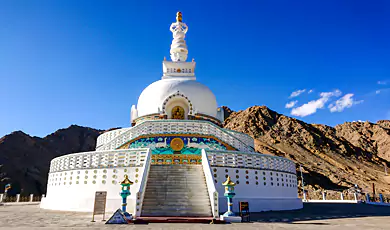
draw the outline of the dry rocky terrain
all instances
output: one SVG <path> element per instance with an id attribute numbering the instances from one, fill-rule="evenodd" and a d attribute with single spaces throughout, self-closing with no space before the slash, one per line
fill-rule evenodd
<path id="1" fill-rule="evenodd" d="M 390 194 L 390 179 L 385 174 L 385 165 L 389 166 L 390 160 L 390 121 L 383 120 L 376 123 L 364 122 L 347 122 L 334 127 L 318 124 L 308 124 L 304 122 L 278 113 L 264 106 L 254 106 L 242 111 L 232 112 L 225 108 L 230 114 L 225 121 L 224 127 L 246 133 L 255 138 L 255 148 L 258 152 L 286 157 L 297 163 L 297 172 L 302 164 L 304 179 L 310 196 L 318 198 L 322 190 L 345 190 L 357 184 L 365 192 L 371 192 L 373 182 L 378 193 Z M 300 183 L 300 176 L 298 173 Z"/>

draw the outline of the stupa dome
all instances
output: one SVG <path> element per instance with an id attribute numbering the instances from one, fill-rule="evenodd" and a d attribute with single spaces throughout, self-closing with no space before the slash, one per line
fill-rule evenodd
<path id="1" fill-rule="evenodd" d="M 170 110 L 175 106 L 182 106 L 187 114 L 191 114 L 200 113 L 217 118 L 217 104 L 215 96 L 208 87 L 195 80 L 175 78 L 170 78 L 168 79 L 164 79 L 154 82 L 144 89 L 139 98 L 137 106 L 138 113 L 138 117 L 142 117 L 142 116 L 164 112 L 168 114 Z"/>

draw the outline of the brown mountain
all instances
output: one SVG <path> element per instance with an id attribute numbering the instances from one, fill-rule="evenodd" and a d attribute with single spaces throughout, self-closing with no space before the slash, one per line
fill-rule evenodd
<path id="1" fill-rule="evenodd" d="M 47 177 L 51 159 L 69 153 L 95 150 L 96 138 L 103 131 L 99 130 L 73 125 L 65 129 L 61 129 L 43 138 L 29 136 L 21 131 L 17 131 L 5 136 L 0 139 L 0 163 L 1 167 L 0 190 L 2 192 L 5 184 L 12 183 L 12 189 L 9 193 L 16 193 L 21 192 L 26 195 L 31 193 L 38 194 L 44 194 L 46 190 Z"/>
<path id="2" fill-rule="evenodd" d="M 390 121 L 380 121 L 376 123 L 362 122 L 347 122 L 333 128 L 325 125 L 313 124 L 308 124 L 299 120 L 282 115 L 264 106 L 254 106 L 242 111 L 232 112 L 225 122 L 225 128 L 231 129 L 246 133 L 255 138 L 255 148 L 258 152 L 286 157 L 297 163 L 297 171 L 300 163 L 303 168 L 304 178 L 309 194 L 313 197 L 318 195 L 322 189 L 331 190 L 341 190 L 349 188 L 357 184 L 366 192 L 371 192 L 372 184 L 375 184 L 376 192 L 390 193 L 390 178 L 384 174 L 385 165 L 390 166 Z"/>

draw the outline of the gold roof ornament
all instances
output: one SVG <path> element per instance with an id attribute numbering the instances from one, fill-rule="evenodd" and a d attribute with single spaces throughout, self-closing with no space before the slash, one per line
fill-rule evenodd
<path id="1" fill-rule="evenodd" d="M 182 14 L 179 10 L 177 13 L 176 20 L 178 22 L 182 22 Z"/>
<path id="2" fill-rule="evenodd" d="M 131 185 L 134 183 L 132 182 L 128 179 L 128 175 L 126 174 L 124 175 L 125 179 L 121 182 L 121 185 Z"/>
<path id="3" fill-rule="evenodd" d="M 230 176 L 228 176 L 226 181 L 223 183 L 221 184 L 224 186 L 235 186 L 236 184 L 232 181 L 231 180 Z"/>

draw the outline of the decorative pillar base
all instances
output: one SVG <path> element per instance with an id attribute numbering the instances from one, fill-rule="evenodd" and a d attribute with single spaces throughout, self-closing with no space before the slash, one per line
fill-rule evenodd
<path id="1" fill-rule="evenodd" d="M 227 217 L 232 216 L 236 216 L 235 213 L 231 212 L 232 211 L 228 211 L 226 212 L 221 216 Z"/>
<path id="2" fill-rule="evenodd" d="M 220 220 L 222 220 L 226 222 L 233 223 L 237 223 L 242 222 L 242 220 L 241 216 L 223 216 L 226 214 L 220 216 Z"/>

